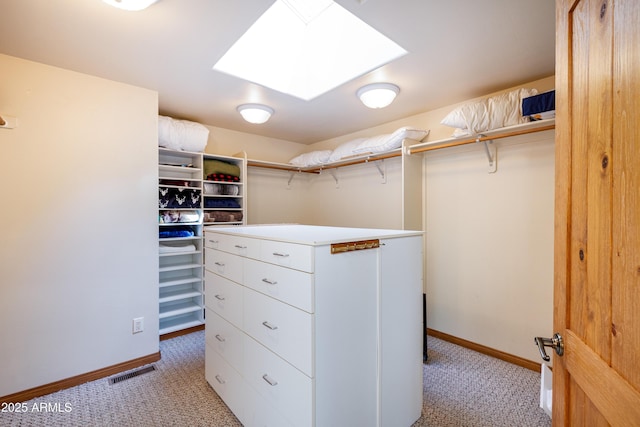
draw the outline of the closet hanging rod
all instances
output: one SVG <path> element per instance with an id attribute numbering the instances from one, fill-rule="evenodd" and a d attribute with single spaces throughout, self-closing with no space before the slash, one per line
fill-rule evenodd
<path id="1" fill-rule="evenodd" d="M 391 158 L 402 156 L 402 151 L 398 149 L 391 152 L 380 154 L 372 154 L 367 156 L 355 158 L 352 160 L 341 161 L 314 166 L 300 167 L 287 164 L 248 159 L 247 166 L 252 167 L 259 167 L 263 168 L 287 171 L 292 171 L 319 174 L 322 170 L 334 169 L 342 167 L 365 163 Z"/>
<path id="2" fill-rule="evenodd" d="M 300 167 L 291 166 L 284 164 L 273 163 L 257 161 L 253 160 L 247 160 L 247 166 L 252 167 L 259 167 L 269 169 L 280 170 L 294 172 L 300 172 L 319 173 L 314 171 L 306 170 Z"/>
<path id="3" fill-rule="evenodd" d="M 527 126 L 517 129 L 501 131 L 495 131 L 496 133 L 490 135 L 474 136 L 463 138 L 447 140 L 443 143 L 431 142 L 423 143 L 408 147 L 409 154 L 413 154 L 440 149 L 445 148 L 469 144 L 483 141 L 487 141 L 543 131 L 555 129 L 555 120 L 554 123 L 537 126 L 533 127 Z M 529 122 L 533 124 L 537 122 Z"/>
<path id="4" fill-rule="evenodd" d="M 388 154 L 378 155 L 373 155 L 363 158 L 351 161 L 341 162 L 334 164 L 329 164 L 323 165 L 317 168 L 305 170 L 303 171 L 307 172 L 314 172 L 318 173 L 322 170 L 334 169 L 342 167 L 365 163 L 397 157 L 401 156 L 403 154 L 400 152 L 393 152 Z"/>

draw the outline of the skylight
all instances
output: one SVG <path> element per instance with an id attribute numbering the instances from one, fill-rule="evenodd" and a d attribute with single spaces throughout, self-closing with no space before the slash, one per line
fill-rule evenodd
<path id="1" fill-rule="evenodd" d="M 220 71 L 305 100 L 310 100 L 342 84 L 394 60 L 407 53 L 404 49 L 368 25 L 332 0 L 277 0 L 247 31 L 214 66 L 214 70 Z"/>

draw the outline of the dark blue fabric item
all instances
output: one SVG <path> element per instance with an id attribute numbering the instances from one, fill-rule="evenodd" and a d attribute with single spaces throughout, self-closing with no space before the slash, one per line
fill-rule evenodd
<path id="1" fill-rule="evenodd" d="M 200 189 L 181 188 L 159 187 L 159 207 L 163 209 L 200 208 Z"/>
<path id="2" fill-rule="evenodd" d="M 159 230 L 159 238 L 166 238 L 187 237 L 191 237 L 195 235 L 194 231 L 188 228 L 174 228 L 166 230 Z"/>
<path id="3" fill-rule="evenodd" d="M 234 199 L 222 199 L 205 197 L 205 201 L 204 206 L 206 208 L 241 208 L 240 204 Z"/>
<path id="4" fill-rule="evenodd" d="M 549 111 L 555 110 L 555 89 L 544 93 L 528 97 L 522 99 L 522 112 L 523 116 L 528 116 Z"/>

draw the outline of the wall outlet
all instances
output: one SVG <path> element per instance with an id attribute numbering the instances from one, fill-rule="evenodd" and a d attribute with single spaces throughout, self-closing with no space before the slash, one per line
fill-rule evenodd
<path id="1" fill-rule="evenodd" d="M 133 328 L 132 333 L 134 334 L 138 333 L 143 332 L 144 328 L 144 317 L 140 317 L 138 318 L 134 318 L 133 321 Z"/>

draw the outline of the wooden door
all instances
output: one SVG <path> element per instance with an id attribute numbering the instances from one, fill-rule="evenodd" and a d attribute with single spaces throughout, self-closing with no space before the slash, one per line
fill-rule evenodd
<path id="1" fill-rule="evenodd" d="M 640 0 L 557 0 L 556 97 L 556 202 L 554 327 L 564 338 L 565 356 L 554 358 L 553 426 L 640 426 L 640 58 Z"/>

